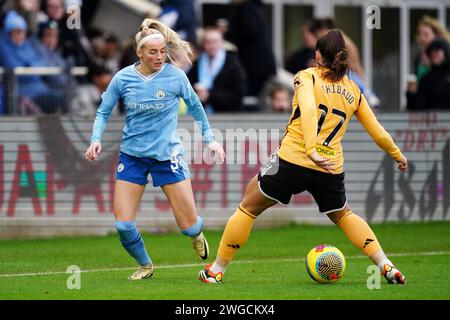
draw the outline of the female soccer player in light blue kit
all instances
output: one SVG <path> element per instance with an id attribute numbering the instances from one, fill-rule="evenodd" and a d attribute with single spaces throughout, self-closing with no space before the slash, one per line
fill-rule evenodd
<path id="1" fill-rule="evenodd" d="M 182 157 L 184 151 L 182 143 L 176 132 L 179 101 L 182 97 L 194 119 L 199 126 L 206 146 L 224 162 L 225 155 L 221 145 L 215 141 L 202 105 L 182 70 L 169 63 L 175 57 L 188 59 L 191 52 L 189 44 L 181 39 L 178 34 L 158 21 L 145 19 L 135 37 L 137 54 L 140 61 L 119 71 L 114 77 L 102 97 L 102 102 L 98 110 L 94 124 L 91 144 L 86 152 L 86 158 L 91 161 L 97 159 L 101 151 L 101 138 L 113 108 L 119 98 L 123 98 L 126 108 L 126 120 L 120 150 L 120 157 L 117 171 L 114 195 L 115 226 L 119 234 L 122 245 L 141 267 L 128 278 L 132 281 L 151 277 L 154 272 L 154 266 L 145 248 L 144 243 L 136 227 L 136 212 L 147 183 L 147 177 L 150 172 L 155 187 L 160 186 L 167 197 L 172 209 L 178 226 L 183 234 L 192 238 L 193 248 L 201 259 L 207 259 L 209 250 L 208 244 L 202 232 L 202 219 L 197 214 L 190 179 L 189 171 Z"/>

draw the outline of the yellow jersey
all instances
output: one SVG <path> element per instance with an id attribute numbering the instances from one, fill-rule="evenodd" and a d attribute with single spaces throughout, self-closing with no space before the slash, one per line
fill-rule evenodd
<path id="1" fill-rule="evenodd" d="M 323 68 L 314 67 L 298 72 L 294 78 L 295 92 L 292 105 L 293 110 L 283 138 L 278 151 L 278 156 L 284 160 L 294 164 L 320 171 L 328 172 L 317 165 L 308 157 L 315 151 L 323 157 L 333 159 L 335 166 L 334 174 L 342 173 L 344 160 L 341 142 L 353 113 L 376 143 L 396 160 L 401 160 L 402 154 L 392 138 L 380 124 L 357 85 L 345 75 L 340 81 L 332 82 L 322 77 Z"/>

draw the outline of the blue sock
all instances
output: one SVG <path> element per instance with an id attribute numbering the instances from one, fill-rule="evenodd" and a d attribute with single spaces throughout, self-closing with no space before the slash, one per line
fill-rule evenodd
<path id="1" fill-rule="evenodd" d="M 136 221 L 116 221 L 115 224 L 117 230 L 120 236 L 120 240 L 123 246 L 132 257 L 135 258 L 139 265 L 143 266 L 151 263 L 151 260 L 145 249 L 144 242 L 136 227 Z"/>
<path id="2" fill-rule="evenodd" d="M 197 216 L 197 220 L 195 224 L 188 228 L 180 231 L 185 235 L 191 237 L 197 236 L 202 230 L 203 225 L 203 221 L 201 217 L 199 216 Z"/>

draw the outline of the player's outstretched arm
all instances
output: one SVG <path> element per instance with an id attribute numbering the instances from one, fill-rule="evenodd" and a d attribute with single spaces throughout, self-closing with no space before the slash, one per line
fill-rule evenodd
<path id="1" fill-rule="evenodd" d="M 355 113 L 356 117 L 378 146 L 391 156 L 398 164 L 398 169 L 403 172 L 407 170 L 408 166 L 408 162 L 407 160 L 393 140 L 391 136 L 383 127 L 378 121 L 376 117 L 365 99 L 364 95 L 362 95 L 360 105 L 358 109 Z"/>
<path id="2" fill-rule="evenodd" d="M 88 161 L 96 160 L 101 152 L 101 141 L 103 133 L 106 128 L 107 123 L 112 113 L 113 108 L 117 103 L 121 95 L 120 82 L 118 74 L 116 74 L 108 86 L 107 90 L 102 94 L 102 101 L 97 111 L 96 116 L 93 127 L 93 132 L 91 138 L 91 143 L 86 152 L 85 156 Z"/>

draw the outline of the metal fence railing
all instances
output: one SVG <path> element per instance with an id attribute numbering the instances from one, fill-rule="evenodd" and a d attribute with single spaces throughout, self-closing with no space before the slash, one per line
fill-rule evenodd
<path id="1" fill-rule="evenodd" d="M 4 114 L 13 115 L 32 115 L 42 113 L 67 113 L 71 112 L 71 104 L 80 85 L 89 82 L 88 75 L 89 67 L 73 67 L 69 69 L 58 67 L 17 67 L 13 69 L 0 68 L 0 116 Z M 268 111 L 269 107 L 266 102 L 255 96 L 245 96 L 242 101 L 244 112 Z M 278 69 L 278 74 L 284 85 L 289 82 L 285 80 L 288 76 L 282 69 Z"/>
<path id="2" fill-rule="evenodd" d="M 8 69 L 0 68 L 0 114 L 22 115 L 26 115 L 42 113 L 64 113 L 68 112 L 70 102 L 77 84 L 83 81 L 88 72 L 88 67 L 74 67 L 69 69 L 65 69 L 60 67 L 17 67 L 13 69 Z"/>

